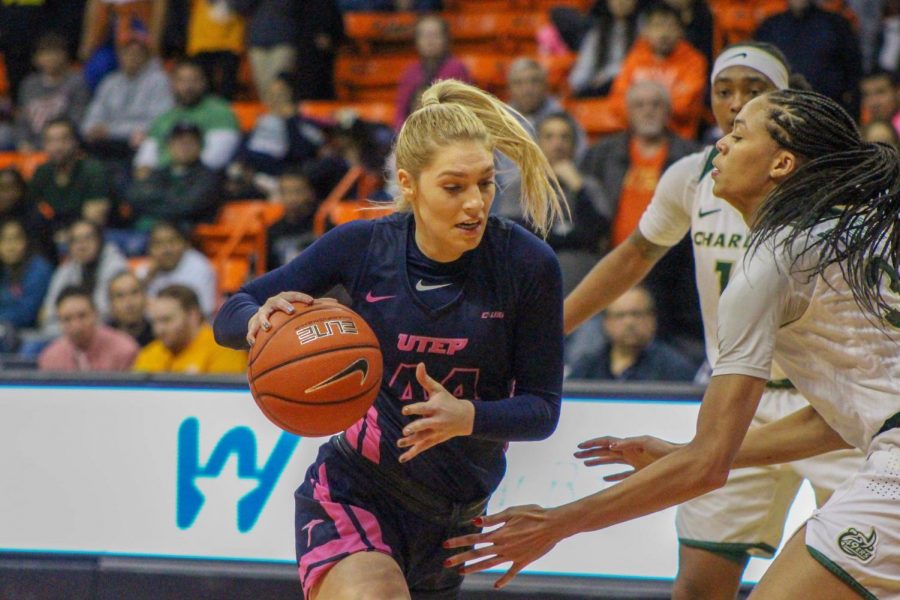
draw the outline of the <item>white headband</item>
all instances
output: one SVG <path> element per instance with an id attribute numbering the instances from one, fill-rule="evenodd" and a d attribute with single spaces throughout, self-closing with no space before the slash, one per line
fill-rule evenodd
<path id="1" fill-rule="evenodd" d="M 736 46 L 723 51 L 715 61 L 711 75 L 711 83 L 714 84 L 716 78 L 723 70 L 733 66 L 744 66 L 755 70 L 767 77 L 779 90 L 787 89 L 789 85 L 789 76 L 787 68 L 776 58 L 767 52 L 758 48 L 750 46 Z"/>

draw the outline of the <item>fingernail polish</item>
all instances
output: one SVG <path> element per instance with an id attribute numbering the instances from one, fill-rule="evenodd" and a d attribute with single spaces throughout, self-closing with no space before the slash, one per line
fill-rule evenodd
<path id="1" fill-rule="evenodd" d="M 481 517 L 477 517 L 473 519 L 472 522 L 475 526 L 482 526 L 483 522 L 483 520 Z"/>

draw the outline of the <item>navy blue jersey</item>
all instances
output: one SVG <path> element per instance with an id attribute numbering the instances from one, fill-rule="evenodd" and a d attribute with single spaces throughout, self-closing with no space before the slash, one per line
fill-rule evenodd
<path id="1" fill-rule="evenodd" d="M 543 439 L 552 433 L 558 421 L 562 381 L 562 293 L 559 263 L 549 246 L 516 224 L 491 216 L 480 245 L 453 263 L 435 263 L 420 253 L 413 240 L 415 224 L 411 214 L 398 214 L 380 220 L 353 222 L 330 231 L 290 263 L 250 283 L 225 303 L 214 324 L 218 342 L 233 347 L 245 347 L 246 325 L 261 304 L 279 292 L 293 290 L 317 296 L 342 283 L 352 299 L 352 306 L 372 327 L 380 341 L 384 362 L 383 387 L 368 414 L 345 433 L 348 441 L 370 460 L 419 482 L 452 501 L 466 502 L 487 496 L 496 488 L 505 471 L 505 443 L 509 441 Z M 428 450 L 401 466 L 397 459 L 402 452 L 395 444 L 409 418 L 400 414 L 403 404 L 428 400 L 415 377 L 415 366 L 423 361 L 430 376 L 443 384 L 452 395 L 474 401 L 475 417 L 472 436 L 454 438 Z"/>

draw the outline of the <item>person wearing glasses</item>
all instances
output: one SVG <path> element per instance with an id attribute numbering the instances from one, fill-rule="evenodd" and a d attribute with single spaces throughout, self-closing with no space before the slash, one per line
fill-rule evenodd
<path id="1" fill-rule="evenodd" d="M 572 379 L 592 379 L 630 381 L 692 381 L 697 370 L 688 359 L 671 346 L 655 338 L 657 326 L 656 307 L 651 293 L 644 286 L 635 286 L 609 305 L 603 316 L 603 331 L 606 339 L 605 343 L 598 347 L 597 352 L 582 356 L 574 363 L 568 377 Z"/>

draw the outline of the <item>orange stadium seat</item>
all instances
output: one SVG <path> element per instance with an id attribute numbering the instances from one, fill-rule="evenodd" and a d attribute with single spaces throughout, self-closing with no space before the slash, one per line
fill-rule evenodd
<path id="1" fill-rule="evenodd" d="M 335 85 L 338 98 L 345 101 L 364 101 L 368 100 L 387 101 L 395 100 L 397 86 L 404 70 L 416 60 L 410 57 L 397 57 L 387 56 L 361 57 L 339 56 L 336 62 L 335 73 Z"/>
<path id="2" fill-rule="evenodd" d="M 577 53 L 558 54 L 548 55 L 540 54 L 535 56 L 535 60 L 543 66 L 548 74 L 548 82 L 549 86 L 553 92 L 564 96 L 568 94 L 568 75 L 577 57 Z"/>
<path id="3" fill-rule="evenodd" d="M 501 30 L 506 42 L 513 52 L 520 54 L 534 54 L 537 49 L 537 33 L 540 28 L 549 23 L 549 17 L 546 11 L 540 12 L 530 12 L 508 13 L 509 18 L 503 20 L 503 25 Z"/>
<path id="4" fill-rule="evenodd" d="M 9 92 L 9 84 L 5 61 L 5 59 L 0 52 L 0 96 L 6 96 Z"/>
<path id="5" fill-rule="evenodd" d="M 36 168 L 48 160 L 47 153 L 41 152 L 22 152 L 10 151 L 8 152 L 0 152 L 0 168 L 6 168 L 13 167 L 17 169 L 26 180 L 30 180 Z"/>
<path id="6" fill-rule="evenodd" d="M 462 54 L 457 57 L 464 63 L 476 85 L 481 88 L 496 94 L 502 93 L 506 86 L 506 71 L 513 57 L 506 54 L 477 54 Z"/>
<path id="7" fill-rule="evenodd" d="M 714 18 L 713 45 L 714 56 L 726 46 L 750 39 L 761 22 L 770 15 L 787 10 L 787 0 L 710 0 L 709 6 Z"/>
<path id="8" fill-rule="evenodd" d="M 512 17 L 514 13 L 498 12 L 466 12 L 464 13 L 443 13 L 444 17 L 447 21 L 452 35 L 454 52 L 459 53 L 495 52 L 507 50 L 507 42 L 505 33 L 508 22 Z"/>
<path id="9" fill-rule="evenodd" d="M 284 215 L 284 205 L 263 200 L 231 201 L 222 206 L 215 224 L 197 224 L 193 233 L 200 250 L 210 258 L 217 273 L 220 294 L 234 293 L 251 275 L 251 264 L 254 266 L 252 276 L 258 276 L 266 272 L 267 248 L 267 229 Z"/>
<path id="10" fill-rule="evenodd" d="M 412 51 L 411 45 L 414 38 L 414 30 L 418 15 L 411 12 L 388 13 L 380 12 L 346 12 L 343 17 L 345 30 L 347 36 L 361 54 L 371 54 L 377 46 L 379 50 L 403 48 Z"/>
<path id="11" fill-rule="evenodd" d="M 617 112 L 607 98 L 593 98 L 589 99 L 571 99 L 564 102 L 565 108 L 576 121 L 581 124 L 585 131 L 592 140 L 600 136 L 623 130 L 626 122 L 625 117 Z"/>
<path id="12" fill-rule="evenodd" d="M 373 192 L 382 184 L 379 177 L 360 166 L 355 166 L 350 169 L 320 205 L 314 217 L 313 230 L 316 236 L 321 236 L 327 229 L 350 221 L 364 219 L 372 219 L 387 215 L 394 211 L 391 204 L 380 206 L 367 200 L 368 195 Z M 347 199 L 346 197 L 355 186 L 357 199 Z"/>
<path id="13" fill-rule="evenodd" d="M 260 102 L 243 101 L 241 102 L 232 102 L 231 107 L 235 114 L 241 131 L 246 132 L 251 130 L 254 126 L 258 117 L 266 112 L 266 106 Z"/>
<path id="14" fill-rule="evenodd" d="M 444 2 L 445 9 L 450 13 L 466 13 L 497 12 L 504 11 L 518 6 L 516 0 L 448 0 Z"/>
<path id="15" fill-rule="evenodd" d="M 363 102 L 355 103 L 336 101 L 305 101 L 300 104 L 300 112 L 309 117 L 322 120 L 333 120 L 337 112 L 343 110 L 353 111 L 360 118 L 364 120 L 391 126 L 396 112 L 396 105 L 392 102 Z"/>
<path id="16" fill-rule="evenodd" d="M 593 0 L 528 0 L 528 7 L 532 10 L 546 12 L 553 8 L 564 6 L 574 8 L 586 13 L 594 3 Z"/>

